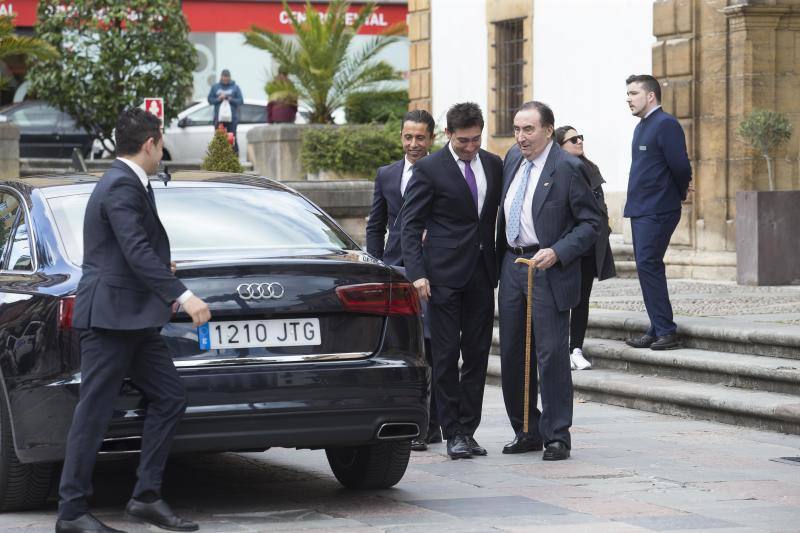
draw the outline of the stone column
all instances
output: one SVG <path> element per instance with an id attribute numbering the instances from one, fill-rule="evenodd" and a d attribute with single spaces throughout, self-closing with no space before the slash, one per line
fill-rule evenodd
<path id="1" fill-rule="evenodd" d="M 431 11 L 430 0 L 409 0 L 408 5 L 410 53 L 409 78 L 409 110 L 422 109 L 432 112 L 431 51 Z"/>
<path id="2" fill-rule="evenodd" d="M 19 139 L 20 135 L 18 127 L 11 123 L 0 123 L 0 178 L 16 178 L 20 176 L 19 147 Z"/>

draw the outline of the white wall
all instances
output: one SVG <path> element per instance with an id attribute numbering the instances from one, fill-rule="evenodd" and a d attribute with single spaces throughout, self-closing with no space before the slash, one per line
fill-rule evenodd
<path id="1" fill-rule="evenodd" d="M 585 154 L 600 167 L 606 181 L 605 191 L 626 191 L 630 164 L 631 135 L 638 119 L 632 117 L 625 100 L 625 78 L 631 74 L 651 73 L 651 46 L 655 41 L 652 32 L 652 0 L 535 0 L 533 30 L 534 64 L 533 96 L 553 107 L 557 125 L 570 124 L 585 134 Z"/>
<path id="2" fill-rule="evenodd" d="M 437 123 L 437 129 L 444 130 L 446 113 L 450 106 L 460 102 L 471 101 L 480 105 L 486 121 L 487 117 L 487 32 L 484 0 L 433 0 L 431 12 L 432 99 L 432 108 L 431 112 Z M 484 140 L 487 133 L 484 129 Z"/>

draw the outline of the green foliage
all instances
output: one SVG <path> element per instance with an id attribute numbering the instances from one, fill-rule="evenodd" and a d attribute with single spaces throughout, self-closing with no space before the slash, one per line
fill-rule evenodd
<path id="1" fill-rule="evenodd" d="M 218 128 L 215 133 L 209 145 L 201 167 L 204 170 L 237 173 L 242 173 L 244 170 L 227 138 L 227 132 L 222 128 Z"/>
<path id="2" fill-rule="evenodd" d="M 191 95 L 193 80 L 192 73 L 197 61 L 197 52 L 188 40 L 188 29 L 179 0 L 75 0 L 40 0 L 38 10 L 37 36 L 60 52 L 60 58 L 36 63 L 28 74 L 32 93 L 75 117 L 78 123 L 113 151 L 112 132 L 119 114 L 125 107 L 140 106 L 145 97 L 164 97 L 166 123 L 174 118 Z"/>
<path id="3" fill-rule="evenodd" d="M 401 119 L 408 110 L 409 99 L 407 90 L 399 90 L 397 91 L 366 91 L 350 93 L 346 99 L 345 112 L 348 123 L 357 124 L 366 124 L 376 122 L 382 123 L 392 119 Z"/>
<path id="4" fill-rule="evenodd" d="M 775 190 L 775 182 L 772 163 L 772 151 L 788 141 L 791 137 L 793 129 L 790 121 L 784 114 L 770 110 L 760 109 L 755 109 L 741 121 L 737 132 L 740 137 L 757 149 L 766 160 L 767 164 L 769 184 L 770 190 Z"/>
<path id="5" fill-rule="evenodd" d="M 275 101 L 291 105 L 297 105 L 298 99 L 298 92 L 292 81 L 286 76 L 277 75 L 265 85 L 265 92 L 267 93 L 269 101 Z"/>
<path id="6" fill-rule="evenodd" d="M 784 114 L 769 110 L 761 109 L 756 109 L 741 121 L 738 130 L 738 134 L 763 154 L 771 154 L 772 150 L 787 142 L 792 134 L 792 124 Z"/>
<path id="7" fill-rule="evenodd" d="M 303 135 L 300 158 L 303 168 L 308 172 L 316 172 L 323 170 L 342 172 L 351 172 L 373 179 L 377 168 L 403 158 L 403 152 L 400 137 L 400 121 L 392 121 L 381 127 L 360 125 L 356 126 L 333 126 L 321 128 L 308 128 Z"/>
<path id="8" fill-rule="evenodd" d="M 377 55 L 389 45 L 397 41 L 398 35 L 405 32 L 405 25 L 394 26 L 383 34 L 374 37 L 358 49 L 351 49 L 351 43 L 358 31 L 375 9 L 375 2 L 365 4 L 358 13 L 352 25 L 347 25 L 347 11 L 350 4 L 344 0 L 331 0 L 326 15 L 321 15 L 307 0 L 305 18 L 302 23 L 293 13 L 286 0 L 281 1 L 296 36 L 286 36 L 254 26 L 244 34 L 247 44 L 269 52 L 277 63 L 287 72 L 295 87 L 302 102 L 308 111 L 304 112 L 311 123 L 333 123 L 333 113 L 344 105 L 347 94 L 374 86 L 382 82 L 400 79 L 400 75 L 386 62 L 376 60 Z"/>
<path id="9" fill-rule="evenodd" d="M 0 16 L 0 58 L 12 56 L 30 56 L 37 59 L 44 60 L 55 60 L 59 55 L 56 49 L 48 43 L 34 37 L 22 36 L 15 35 L 13 21 L 15 15 L 9 15 L 5 16 Z M 2 76 L 0 79 L 0 89 L 4 88 L 8 83 L 8 78 Z"/>

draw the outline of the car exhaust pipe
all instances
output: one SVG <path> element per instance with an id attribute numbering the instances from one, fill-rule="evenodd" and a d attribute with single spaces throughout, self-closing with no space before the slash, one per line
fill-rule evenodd
<path id="1" fill-rule="evenodd" d="M 129 437 L 105 438 L 97 455 L 113 455 L 139 453 L 141 450 L 141 436 L 131 436 Z"/>
<path id="2" fill-rule="evenodd" d="M 394 423 L 383 423 L 378 430 L 377 435 L 377 440 L 397 440 L 412 439 L 418 437 L 420 434 L 419 426 L 415 423 L 392 422 Z"/>

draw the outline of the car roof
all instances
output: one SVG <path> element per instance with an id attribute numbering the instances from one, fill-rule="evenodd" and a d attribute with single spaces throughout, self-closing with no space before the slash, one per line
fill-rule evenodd
<path id="1" fill-rule="evenodd" d="M 156 177 L 150 177 L 151 184 L 156 188 L 187 188 L 210 187 L 255 188 L 281 190 L 294 193 L 290 188 L 274 180 L 257 175 L 194 170 L 171 172 L 171 180 L 165 184 L 162 180 Z M 47 198 L 90 191 L 100 179 L 103 173 L 97 173 L 83 173 L 39 175 L 8 179 L 0 181 L 0 185 L 9 185 L 15 188 L 29 193 L 36 188 Z"/>

